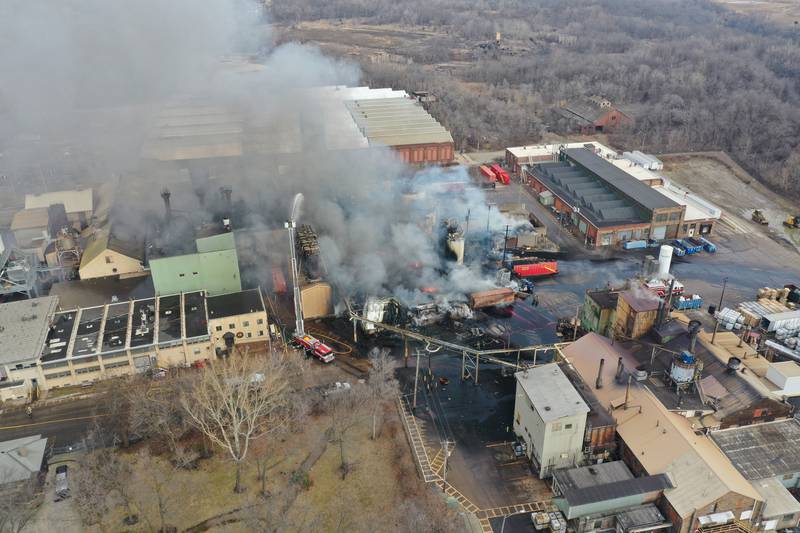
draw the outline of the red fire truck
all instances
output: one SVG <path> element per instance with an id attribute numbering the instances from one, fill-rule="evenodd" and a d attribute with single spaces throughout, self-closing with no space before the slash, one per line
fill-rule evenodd
<path id="1" fill-rule="evenodd" d="M 322 362 L 327 364 L 335 360 L 335 357 L 331 348 L 319 340 L 309 334 L 299 335 L 295 334 L 292 338 L 293 343 L 300 348 L 304 349 L 307 354 L 316 358 Z"/>

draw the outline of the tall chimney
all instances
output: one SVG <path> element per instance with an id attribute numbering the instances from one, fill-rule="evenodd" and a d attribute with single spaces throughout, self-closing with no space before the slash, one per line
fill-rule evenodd
<path id="1" fill-rule="evenodd" d="M 628 407 L 628 406 L 630 395 L 630 391 L 632 379 L 633 375 L 629 375 L 628 377 L 625 396 L 624 407 L 625 411 Z"/>
<path id="2" fill-rule="evenodd" d="M 231 213 L 232 209 L 232 201 L 231 203 L 232 188 L 230 187 L 224 186 L 220 188 L 220 192 L 224 200 L 224 204 L 225 214 L 229 217 L 233 214 Z"/>
<path id="3" fill-rule="evenodd" d="M 164 202 L 165 212 L 165 217 L 168 222 L 171 218 L 171 211 L 170 198 L 171 194 L 168 188 L 164 188 L 161 193 L 161 196 Z"/>
<path id="4" fill-rule="evenodd" d="M 690 320 L 688 327 L 688 336 L 689 340 L 688 351 L 693 354 L 695 350 L 696 340 L 702 323 L 698 320 Z"/>
<path id="5" fill-rule="evenodd" d="M 622 378 L 624 370 L 623 359 L 624 358 L 620 357 L 618 359 L 617 371 L 616 369 L 615 380 L 619 383 L 621 383 Z"/>
<path id="6" fill-rule="evenodd" d="M 600 360 L 597 378 L 596 381 L 596 389 L 601 389 L 603 386 L 602 374 L 604 366 L 604 362 L 605 362 L 604 358 L 601 358 Z"/>

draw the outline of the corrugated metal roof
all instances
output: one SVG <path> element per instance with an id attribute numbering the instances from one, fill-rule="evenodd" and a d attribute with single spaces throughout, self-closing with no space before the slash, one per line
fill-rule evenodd
<path id="1" fill-rule="evenodd" d="M 781 475 L 800 472 L 800 423 L 794 419 L 780 421 L 723 430 L 711 433 L 713 440 L 728 457 L 737 469 L 748 479 L 763 479 Z"/>
<path id="2" fill-rule="evenodd" d="M 419 144 L 442 143 L 452 143 L 453 139 L 450 133 L 440 124 L 420 105 L 412 98 L 386 98 L 350 101 L 345 104 L 349 110 L 356 124 L 371 144 L 376 145 L 398 146 Z"/>
<path id="3" fill-rule="evenodd" d="M 580 395 L 556 363 L 551 363 L 515 373 L 515 376 L 539 415 L 545 423 L 551 422 L 562 418 L 589 412 L 589 408 Z"/>
<path id="4" fill-rule="evenodd" d="M 575 506 L 617 499 L 629 496 L 639 495 L 656 492 L 674 487 L 665 473 L 658 475 L 626 479 L 589 487 L 572 489 L 564 491 L 564 497 L 571 506 Z"/>
<path id="5" fill-rule="evenodd" d="M 607 184 L 646 208 L 651 210 L 656 209 L 678 207 L 677 203 L 654 190 L 627 173 L 585 148 L 571 148 L 564 150 L 566 156 L 594 174 Z"/>

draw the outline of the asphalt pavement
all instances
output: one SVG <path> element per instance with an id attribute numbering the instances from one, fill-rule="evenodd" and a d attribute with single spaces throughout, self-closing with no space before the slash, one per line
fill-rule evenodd
<path id="1" fill-rule="evenodd" d="M 96 420 L 105 416 L 105 411 L 102 401 L 102 396 L 67 401 L 58 404 L 34 406 L 32 416 L 28 416 L 24 410 L 7 410 L 0 414 L 0 441 L 24 437 L 38 434 L 51 439 L 50 444 L 56 448 L 60 448 L 77 445 L 86 435 L 93 426 Z"/>

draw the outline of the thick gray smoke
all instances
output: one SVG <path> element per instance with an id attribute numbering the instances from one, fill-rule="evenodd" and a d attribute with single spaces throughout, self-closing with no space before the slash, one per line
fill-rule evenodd
<path id="1" fill-rule="evenodd" d="M 238 226 L 252 228 L 254 246 L 240 252 L 243 264 L 254 266 L 249 277 L 268 279 L 270 264 L 285 264 L 285 245 L 257 235 L 282 228 L 297 192 L 305 196 L 299 224 L 310 223 L 317 229 L 329 278 L 343 293 L 393 294 L 409 302 L 424 299 L 423 289 L 431 287 L 448 296 L 492 286 L 468 247 L 466 265 L 458 268 L 442 261 L 441 220 L 454 219 L 473 235 L 488 225 L 500 230 L 509 221 L 487 208 L 483 192 L 470 188 L 438 197 L 437 191 L 448 190 L 446 183 L 469 181 L 463 170 L 429 169 L 416 174 L 387 149 L 331 150 L 340 139 L 335 106 L 320 97 L 319 86 L 358 85 L 360 74 L 356 66 L 323 56 L 316 48 L 294 44 L 273 47 L 267 19 L 257 3 L 244 0 L 47 0 L 39 2 L 12 0 L 0 4 L 0 150 L 7 173 L 19 173 L 43 160 L 53 161 L 54 173 L 68 153 L 88 154 L 88 168 L 70 171 L 76 186 L 112 182 L 116 185 L 115 228 L 128 224 L 127 234 L 143 231 L 144 221 L 161 211 L 158 193 L 163 186 L 171 187 L 173 205 L 198 220 L 215 218 L 214 195 L 220 185 L 231 185 Z M 228 110 L 242 123 L 242 157 L 160 162 L 142 160 L 142 149 L 159 120 L 159 111 L 170 105 L 212 106 Z M 206 196 L 191 194 L 207 188 Z"/>

